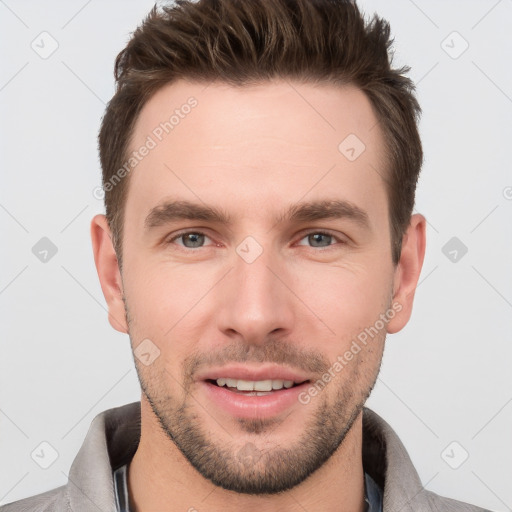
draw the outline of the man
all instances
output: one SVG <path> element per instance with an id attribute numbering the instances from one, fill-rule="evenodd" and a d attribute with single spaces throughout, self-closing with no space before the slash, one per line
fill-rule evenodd
<path id="1" fill-rule="evenodd" d="M 380 370 L 386 334 L 400 331 L 408 322 L 425 252 L 425 217 L 411 213 L 423 154 L 416 124 L 420 111 L 410 80 L 389 65 L 389 24 L 377 17 L 367 24 L 354 2 L 338 0 L 199 0 L 153 10 L 116 60 L 117 91 L 106 110 L 99 137 L 106 214 L 93 217 L 91 231 L 95 261 L 112 326 L 130 337 L 142 390 L 141 401 L 97 415 L 72 467 L 68 485 L 1 508 L 6 512 L 19 510 L 218 511 L 473 511 L 484 510 L 425 491 L 403 445 L 384 420 L 364 406 Z"/>

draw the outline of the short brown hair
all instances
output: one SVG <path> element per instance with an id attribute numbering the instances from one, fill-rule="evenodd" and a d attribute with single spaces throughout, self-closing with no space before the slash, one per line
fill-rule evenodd
<path id="1" fill-rule="evenodd" d="M 414 204 L 416 186 L 423 159 L 422 148 L 417 126 L 421 110 L 414 94 L 414 84 L 405 75 L 411 68 L 392 69 L 390 24 L 376 15 L 367 21 L 354 2 L 348 0 L 176 0 L 174 4 L 159 8 L 155 5 L 141 25 L 136 29 L 127 45 L 117 56 L 114 73 L 117 85 L 116 92 L 107 106 L 99 134 L 99 148 L 103 177 L 106 213 L 120 267 L 122 267 L 122 240 L 124 211 L 129 182 L 127 178 L 113 182 L 115 175 L 126 162 L 134 125 L 143 106 L 159 88 L 181 78 L 201 82 L 220 81 L 235 86 L 258 83 L 275 78 L 287 78 L 305 83 L 354 84 L 367 95 L 375 111 L 386 142 L 387 168 L 384 174 L 388 197 L 393 264 L 397 264 L 400 258 L 402 237 L 409 224 Z"/>

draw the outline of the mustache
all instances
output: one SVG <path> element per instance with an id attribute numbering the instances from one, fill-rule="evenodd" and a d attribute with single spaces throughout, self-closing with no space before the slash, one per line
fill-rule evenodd
<path id="1" fill-rule="evenodd" d="M 251 344 L 241 341 L 226 346 L 218 350 L 200 353 L 196 353 L 185 358 L 184 365 L 185 381 L 191 382 L 196 372 L 203 367 L 225 365 L 231 363 L 271 363 L 289 366 L 308 373 L 321 374 L 327 372 L 331 364 L 327 358 L 314 350 L 300 348 L 292 342 L 283 342 L 282 340 L 270 339 L 262 344 Z"/>

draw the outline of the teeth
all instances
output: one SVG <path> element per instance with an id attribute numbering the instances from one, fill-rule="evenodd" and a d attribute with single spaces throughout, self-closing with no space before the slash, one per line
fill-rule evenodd
<path id="1" fill-rule="evenodd" d="M 237 381 L 236 379 L 232 379 L 226 378 L 225 381 L 226 386 L 229 387 L 237 387 Z"/>
<path id="2" fill-rule="evenodd" d="M 254 385 L 255 383 L 251 381 L 238 380 L 236 386 L 238 390 L 243 391 L 253 391 L 254 389 Z"/>
<path id="3" fill-rule="evenodd" d="M 267 392 L 284 388 L 290 388 L 294 385 L 294 381 L 286 380 L 274 380 L 250 381 L 225 378 L 220 378 L 216 380 L 217 385 L 221 387 L 226 386 L 232 388 L 236 388 L 240 391 L 246 391 Z"/>
<path id="4" fill-rule="evenodd" d="M 267 380 L 263 381 L 256 381 L 254 384 L 254 390 L 257 391 L 263 392 L 272 390 L 272 380 Z"/>

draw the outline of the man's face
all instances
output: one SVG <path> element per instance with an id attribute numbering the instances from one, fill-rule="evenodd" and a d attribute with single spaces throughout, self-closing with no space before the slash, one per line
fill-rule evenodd
<path id="1" fill-rule="evenodd" d="M 295 486 L 321 466 L 335 451 L 358 416 L 376 380 L 382 356 L 386 329 L 381 327 L 349 361 L 344 355 L 361 332 L 370 328 L 392 307 L 394 270 L 392 262 L 387 198 L 383 178 L 385 166 L 383 137 L 367 97 L 356 88 L 291 84 L 281 81 L 240 88 L 218 83 L 206 85 L 181 81 L 163 88 L 144 106 L 135 128 L 130 150 L 157 142 L 131 173 L 126 206 L 123 241 L 123 291 L 133 349 L 146 339 L 142 358 L 134 358 L 144 395 L 167 435 L 203 476 L 227 489 L 248 493 L 273 493 Z M 161 127 L 178 108 L 172 129 Z M 310 393 L 318 379 L 325 384 Z M 243 391 L 257 381 L 256 391 Z"/>

